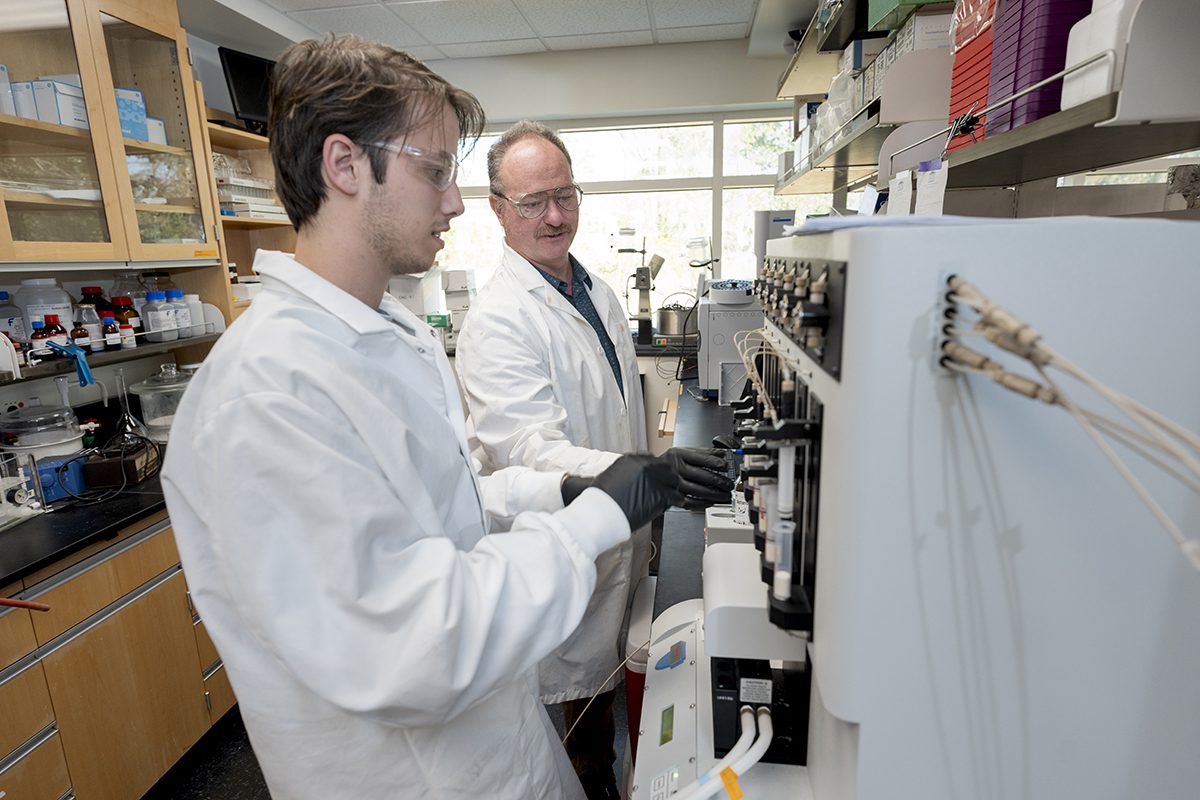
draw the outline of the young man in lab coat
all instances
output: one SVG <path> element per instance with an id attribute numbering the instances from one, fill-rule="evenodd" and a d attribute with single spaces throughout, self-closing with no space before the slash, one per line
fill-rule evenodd
<path id="1" fill-rule="evenodd" d="M 255 263 L 265 285 L 252 306 L 222 338 L 191 384 L 175 419 L 162 482 L 191 592 L 227 668 L 249 736 L 275 798 L 582 798 L 582 790 L 534 692 L 534 666 L 575 629 L 596 583 L 596 558 L 666 506 L 677 490 L 671 467 L 644 455 L 620 460 L 591 483 L 556 472 L 508 470 L 478 480 L 469 454 L 462 411 L 448 362 L 430 328 L 384 292 L 389 277 L 428 269 L 463 204 L 454 178 L 459 137 L 478 137 L 484 116 L 476 100 L 403 53 L 351 37 L 292 45 L 275 66 L 270 99 L 271 147 L 279 195 L 298 233 L 295 255 L 260 251 Z M 489 514 L 509 518 L 510 532 L 489 536 Z"/>
<path id="2" fill-rule="evenodd" d="M 644 403 L 634 347 L 623 307 L 605 282 L 589 273 L 569 252 L 577 229 L 582 193 L 574 180 L 570 156 L 560 138 L 544 125 L 524 120 L 507 130 L 487 153 L 492 207 L 505 232 L 502 263 L 471 306 L 456 348 L 456 366 L 468 403 L 477 449 L 486 470 L 518 465 L 596 475 L 623 454 L 647 449 Z M 628 601 L 649 560 L 649 526 L 597 559 L 598 584 L 579 629 L 539 666 L 542 702 L 561 703 L 566 727 L 575 727 L 565 745 L 590 800 L 619 797 L 613 773 L 615 731 L 613 709 L 615 683 L 606 680 L 620 663 L 619 635 Z M 729 500 L 729 482 L 705 468 L 724 470 L 724 461 L 711 451 L 676 448 L 663 457 L 677 470 L 691 505 Z"/>

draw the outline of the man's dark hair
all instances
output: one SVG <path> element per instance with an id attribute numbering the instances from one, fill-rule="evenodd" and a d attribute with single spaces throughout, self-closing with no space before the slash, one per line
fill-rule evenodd
<path id="1" fill-rule="evenodd" d="M 328 191 L 322 179 L 322 153 L 325 140 L 330 134 L 341 133 L 357 143 L 385 142 L 408 135 L 439 116 L 446 103 L 454 110 L 463 140 L 477 140 L 485 124 L 485 115 L 476 97 L 456 87 L 407 54 L 384 45 L 349 36 L 304 40 L 287 48 L 273 68 L 269 97 L 269 126 L 272 157 L 276 175 L 276 191 L 296 231 L 315 217 Z M 389 153 L 377 148 L 367 148 L 374 179 L 380 184 L 385 180 Z"/>

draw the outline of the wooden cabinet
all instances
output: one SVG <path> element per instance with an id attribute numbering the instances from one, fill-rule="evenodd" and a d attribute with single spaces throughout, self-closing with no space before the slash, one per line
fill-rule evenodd
<path id="1" fill-rule="evenodd" d="M 142 796 L 236 701 L 219 656 L 192 607 L 172 533 L 161 512 L 119 533 L 114 544 L 99 543 L 0 590 L 47 603 L 52 608 L 30 620 L 23 608 L 0 616 L 0 653 L 10 660 L 0 666 L 0 796 L 5 799 L 60 800 L 70 789 L 79 800 L 123 800 Z"/>
<path id="2" fill-rule="evenodd" d="M 154 580 L 125 605 L 70 638 L 42 659 L 76 795 L 83 800 L 121 800 L 141 796 L 210 726 L 182 572 Z"/>

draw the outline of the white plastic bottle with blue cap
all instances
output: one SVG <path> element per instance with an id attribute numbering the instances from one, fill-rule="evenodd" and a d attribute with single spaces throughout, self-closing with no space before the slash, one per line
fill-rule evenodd
<path id="1" fill-rule="evenodd" d="M 190 309 L 184 299 L 184 291 L 177 289 L 170 289 L 166 291 L 166 300 L 174 309 L 178 338 L 187 338 L 192 336 L 192 322 Z"/>
<path id="2" fill-rule="evenodd" d="M 11 300 L 8 291 L 0 291 L 0 330 L 8 334 L 15 342 L 24 343 L 28 341 L 29 332 L 25 324 L 23 313 Z"/>
<path id="3" fill-rule="evenodd" d="M 166 300 L 165 292 L 159 291 L 149 291 L 147 295 L 147 301 L 143 307 L 141 315 L 147 333 L 145 337 L 148 342 L 165 342 L 178 340 L 179 336 L 175 304 Z"/>

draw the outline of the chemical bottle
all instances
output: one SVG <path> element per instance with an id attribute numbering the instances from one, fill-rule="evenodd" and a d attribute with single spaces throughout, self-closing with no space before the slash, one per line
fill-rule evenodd
<path id="1" fill-rule="evenodd" d="M 39 361 L 53 357 L 53 353 L 45 343 L 49 338 L 49 334 L 46 330 L 44 321 L 39 320 L 31 322 L 32 330 L 30 337 L 30 350 L 27 356 L 27 360 L 31 367 Z"/>
<path id="2" fill-rule="evenodd" d="M 47 314 L 44 318 L 47 337 L 50 341 L 64 347 L 70 343 L 70 336 L 68 332 L 60 323 L 60 318 L 58 314 Z M 60 354 L 55 352 L 56 356 Z"/>
<path id="3" fill-rule="evenodd" d="M 188 293 L 183 298 L 189 310 L 189 314 L 191 321 L 191 336 L 198 336 L 203 335 L 206 331 L 206 327 L 204 321 L 204 315 L 203 304 L 198 294 Z"/>
<path id="4" fill-rule="evenodd" d="M 178 289 L 168 289 L 166 293 L 166 300 L 174 309 L 178 338 L 187 338 L 193 336 L 190 306 L 184 301 L 184 293 Z"/>
<path id="5" fill-rule="evenodd" d="M 58 315 L 61 320 L 72 320 L 72 300 L 70 295 L 60 287 L 54 278 L 29 278 L 21 281 L 21 286 L 16 293 L 14 299 L 15 304 L 22 312 L 25 321 L 42 320 L 49 314 Z"/>
<path id="6" fill-rule="evenodd" d="M 129 323 L 122 323 L 119 325 L 120 345 L 120 349 L 134 349 L 137 345 L 134 329 Z"/>
<path id="7" fill-rule="evenodd" d="M 113 311 L 114 307 L 110 301 L 104 297 L 101 287 L 97 286 L 85 286 L 81 288 L 82 296 L 79 302 L 78 306 L 88 305 L 92 305 L 95 309 L 98 315 L 107 312 Z"/>
<path id="8" fill-rule="evenodd" d="M 22 345 L 19 341 L 14 340 L 10 334 L 6 331 L 0 331 L 10 341 L 13 346 L 17 365 L 22 366 L 26 365 L 25 354 Z"/>
<path id="9" fill-rule="evenodd" d="M 114 272 L 115 279 L 110 296 L 115 306 L 117 298 L 125 297 L 130 299 L 132 308 L 134 298 L 140 298 L 143 303 L 146 290 L 140 279 L 138 271 L 126 271 Z"/>
<path id="10" fill-rule="evenodd" d="M 114 315 L 119 325 L 124 323 L 131 326 L 135 334 L 139 334 L 143 332 L 143 325 L 140 317 L 134 307 L 132 298 L 126 296 L 119 296 L 112 299 L 116 307 Z"/>
<path id="11" fill-rule="evenodd" d="M 89 303 L 84 303 L 79 306 L 77 323 L 83 327 L 88 333 L 90 352 L 104 352 L 104 344 L 101 319 L 96 308 Z M 77 339 L 72 330 L 72 340 Z"/>
<path id="12" fill-rule="evenodd" d="M 91 352 L 91 347 L 92 339 L 89 332 L 82 322 L 75 322 L 69 333 L 71 342 L 82 349 L 86 352 Z M 92 313 L 95 313 L 93 308 Z"/>
<path id="13" fill-rule="evenodd" d="M 13 304 L 7 291 L 0 291 L 0 330 L 9 335 L 12 340 L 19 343 L 28 341 L 29 333 L 26 327 L 23 312 L 17 306 Z"/>
<path id="14" fill-rule="evenodd" d="M 114 351 L 121 349 L 121 338 L 119 326 L 114 316 L 111 312 L 106 312 L 102 319 L 102 329 L 104 349 L 108 351 Z"/>
<path id="15" fill-rule="evenodd" d="M 174 304 L 167 301 L 163 291 L 149 291 L 147 295 L 147 300 L 142 311 L 147 342 L 158 342 L 176 341 L 179 337 Z"/>

